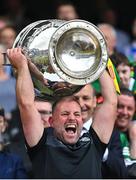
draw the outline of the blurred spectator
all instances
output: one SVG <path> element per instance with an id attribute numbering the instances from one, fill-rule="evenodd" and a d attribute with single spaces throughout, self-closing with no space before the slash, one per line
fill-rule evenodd
<path id="1" fill-rule="evenodd" d="M 123 53 L 119 52 L 116 47 L 117 43 L 117 36 L 115 28 L 112 25 L 104 23 L 102 23 L 97 25 L 98 27 L 104 35 L 107 43 L 107 47 L 110 59 L 111 59 L 113 63 L 117 68 L 117 64 L 119 69 L 118 69 L 120 73 L 121 79 L 121 83 L 131 90 L 134 91 L 136 87 L 135 79 L 134 78 L 130 76 L 131 72 L 131 67 L 129 66 L 129 62 L 126 63 L 127 59 Z"/>
<path id="2" fill-rule="evenodd" d="M 125 53 L 126 55 L 131 63 L 132 63 L 136 62 L 136 17 L 135 17 L 131 26 L 132 36 L 132 40 L 129 46 L 127 48 L 126 46 Z"/>
<path id="3" fill-rule="evenodd" d="M 111 59 L 115 65 L 115 66 L 117 70 L 121 81 L 120 80 L 121 85 L 122 85 L 130 90 L 134 92 L 136 89 L 136 81 L 133 76 L 132 71 L 133 71 L 132 66 L 131 66 L 127 57 L 128 56 L 126 56 L 122 53 L 117 52 L 115 53 L 111 56 Z"/>
<path id="4" fill-rule="evenodd" d="M 9 151 L 13 153 L 15 153 L 20 156 L 22 157 L 23 163 L 25 168 L 28 175 L 28 178 L 33 178 L 32 173 L 32 166 L 29 158 L 27 152 L 25 145 L 25 141 L 23 131 L 20 117 L 20 113 L 18 107 L 15 107 L 17 108 L 12 111 L 12 117 L 10 121 L 9 120 L 9 124 L 8 127 L 7 132 L 10 138 L 10 142 L 11 142 L 8 146 Z"/>
<path id="5" fill-rule="evenodd" d="M 10 137 L 10 141 L 13 143 L 14 142 L 18 142 L 22 140 L 22 139 L 24 140 L 23 132 L 22 130 L 22 126 L 20 122 L 20 114 L 17 106 L 12 112 L 11 110 L 11 118 L 9 122 L 7 130 Z"/>
<path id="6" fill-rule="evenodd" d="M 130 177 L 136 178 L 136 150 L 135 146 L 136 138 L 136 133 L 135 135 L 136 128 L 135 123 L 132 122 L 134 116 L 136 104 L 134 96 L 132 92 L 125 88 L 121 88 L 121 93 L 118 97 L 117 117 L 116 120 L 115 125 L 120 131 L 120 137 L 123 150 L 123 154 L 126 166 L 127 166 L 129 174 L 129 178 Z"/>
<path id="7" fill-rule="evenodd" d="M 8 122 L 6 120 L 4 116 L 5 116 L 4 111 L 4 110 L 0 105 L 0 140 L 1 146 L 0 144 L 0 149 L 3 148 L 3 142 L 5 146 L 6 145 L 9 144 L 10 140 L 10 138 L 7 132 L 6 131 L 8 126 Z"/>
<path id="8" fill-rule="evenodd" d="M 16 81 L 14 77 L 11 77 L 6 73 L 3 65 L 4 61 L 3 55 L 0 52 L 0 103 L 3 107 L 5 111 L 5 115 L 7 119 L 10 119 L 11 117 L 11 111 L 16 108 L 17 103 L 16 100 L 15 85 Z"/>
<path id="9" fill-rule="evenodd" d="M 7 123 L 4 116 L 4 110 L 1 106 L 0 108 L 0 168 L 0 178 L 3 179 L 23 179 L 27 178 L 27 174 L 24 167 L 23 162 L 20 156 L 19 156 L 14 153 L 12 153 L 8 151 L 6 143 L 4 138 L 3 137 L 4 132 L 5 132 L 7 127 Z"/>
<path id="10" fill-rule="evenodd" d="M 65 20 L 69 21 L 68 20 L 78 19 L 79 18 L 76 7 L 75 6 L 72 2 L 68 1 L 61 1 L 57 3 L 56 10 L 56 18 L 58 19 Z"/>
<path id="11" fill-rule="evenodd" d="M 6 50 L 12 48 L 14 42 L 16 37 L 16 31 L 15 27 L 11 25 L 8 25 L 4 27 L 0 30 L 0 48 L 2 52 L 6 52 Z M 7 74 L 9 75 L 13 75 L 12 69 L 11 66 L 5 66 L 4 68 Z M 4 55 L 4 62 L 9 63 L 8 59 L 5 53 Z"/>
<path id="12" fill-rule="evenodd" d="M 126 132 L 128 130 L 129 124 L 133 118 L 133 116 L 135 112 L 135 101 L 133 93 L 126 88 L 122 88 L 121 86 L 121 93 L 118 97 L 118 106 L 117 113 L 116 124 L 117 128 L 121 130 L 122 132 Z"/>
<path id="13" fill-rule="evenodd" d="M 107 43 L 108 53 L 110 57 L 116 50 L 116 46 L 117 40 L 116 32 L 113 26 L 109 24 L 105 23 L 102 23 L 97 25 L 100 30 L 103 34 L 106 40 Z"/>
<path id="14" fill-rule="evenodd" d="M 26 17 L 25 12 L 26 14 L 26 7 L 28 6 L 25 6 L 24 1 L 25 0 L 4 0 L 5 8 L 5 13 L 6 11 L 5 15 L 16 28 L 17 32 L 17 33 L 21 31 L 28 23 L 29 25 L 30 20 Z"/>
<path id="15" fill-rule="evenodd" d="M 15 39 L 16 37 L 16 30 L 14 26 L 10 25 L 9 25 L 7 26 L 6 26 L 2 28 L 1 27 L 0 34 L 0 44 L 2 45 L 4 50 L 6 50 L 12 47 Z"/>
<path id="16" fill-rule="evenodd" d="M 37 97 L 35 100 L 35 105 L 38 110 L 39 114 L 40 113 L 42 121 L 43 121 L 43 124 L 45 128 L 50 126 L 49 122 L 49 118 L 52 114 L 52 104 L 48 101 Z"/>
<path id="17" fill-rule="evenodd" d="M 117 13 L 115 12 L 116 11 L 110 8 L 105 8 L 107 9 L 104 9 L 101 15 L 101 20 L 103 23 L 107 23 L 112 25 L 115 29 L 116 33 L 116 49 L 120 52 L 124 52 L 124 48 L 128 46 L 130 42 L 130 35 L 126 32 L 122 30 L 117 27 L 117 22 L 118 20 Z"/>
<path id="18" fill-rule="evenodd" d="M 4 28 L 6 26 L 10 24 L 10 23 L 9 19 L 5 16 L 0 16 L 0 30 Z"/>

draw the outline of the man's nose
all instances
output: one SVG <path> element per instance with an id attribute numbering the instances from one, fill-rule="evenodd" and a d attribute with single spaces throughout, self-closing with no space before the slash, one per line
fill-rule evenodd
<path id="1" fill-rule="evenodd" d="M 123 110 L 123 112 L 125 115 L 128 114 L 128 109 L 125 107 Z"/>
<path id="2" fill-rule="evenodd" d="M 70 113 L 69 116 L 69 120 L 74 120 L 75 119 L 75 115 L 72 113 Z"/>

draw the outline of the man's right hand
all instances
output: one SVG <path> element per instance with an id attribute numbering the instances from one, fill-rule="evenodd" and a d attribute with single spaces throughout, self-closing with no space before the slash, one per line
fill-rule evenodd
<path id="1" fill-rule="evenodd" d="M 8 49 L 7 51 L 7 55 L 12 65 L 18 70 L 27 65 L 28 63 L 28 61 L 24 54 L 22 53 L 22 49 L 20 48 L 11 48 L 13 49 Z"/>

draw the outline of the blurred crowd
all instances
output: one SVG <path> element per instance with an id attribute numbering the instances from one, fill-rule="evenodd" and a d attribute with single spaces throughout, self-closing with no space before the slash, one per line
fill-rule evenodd
<path id="1" fill-rule="evenodd" d="M 117 174 L 111 171 L 116 165 L 112 167 L 112 163 L 110 164 L 107 160 L 107 155 L 105 155 L 103 162 L 104 163 L 103 174 L 103 178 L 136 178 L 136 106 L 136 15 L 133 19 L 133 22 L 129 26 L 131 34 L 122 29 L 119 29 L 116 25 L 117 20 L 115 11 L 108 7 L 103 10 L 96 26 L 100 29 L 106 39 L 108 52 L 109 56 L 115 67 L 120 78 L 119 85 L 121 90 L 121 94 L 118 97 L 117 117 L 115 126 L 118 132 L 119 139 L 110 142 L 108 152 L 113 151 L 116 147 L 116 143 L 118 143 L 121 151 L 116 151 L 113 157 L 119 157 L 117 165 Z M 25 146 L 25 140 L 22 128 L 15 90 L 16 82 L 15 71 L 13 67 L 9 65 L 9 61 L 6 55 L 6 50 L 12 48 L 15 40 L 19 32 L 29 24 L 35 21 L 25 15 L 25 9 L 21 0 L 7 0 L 7 12 L 0 14 L 0 50 L 3 54 L 3 58 L 0 59 L 0 166 L 4 167 L 0 169 L 0 178 L 15 178 L 19 179 L 28 178 L 33 178 L 32 165 Z M 66 1 L 62 1 L 55 5 L 55 17 L 49 17 L 65 20 L 80 19 L 81 17 L 76 8 L 71 2 Z M 45 127 L 49 126 L 48 118 L 52 113 L 52 103 L 42 99 L 35 99 L 35 103 L 40 114 L 43 119 L 43 123 Z M 103 99 L 100 100 L 102 94 L 95 89 L 96 103 L 96 107 L 103 103 Z M 112 157 L 109 161 L 113 161 Z M 10 168 L 12 172 L 8 172 Z M 114 140 L 114 133 L 113 138 Z"/>

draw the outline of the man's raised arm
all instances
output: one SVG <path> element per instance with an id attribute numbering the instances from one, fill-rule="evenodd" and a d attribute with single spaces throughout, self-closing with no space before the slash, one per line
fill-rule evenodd
<path id="1" fill-rule="evenodd" d="M 23 56 L 21 48 L 16 48 L 12 49 L 8 49 L 7 51 L 7 54 L 11 63 L 17 71 L 17 75 L 16 90 L 17 100 L 20 112 L 21 118 L 22 123 L 25 137 L 27 142 L 31 147 L 37 144 L 42 136 L 44 128 L 42 122 L 41 117 L 36 108 L 34 104 L 34 89 L 31 77 L 28 66 L 28 61 L 24 55 Z"/>
<path id="2" fill-rule="evenodd" d="M 111 136 L 111 135 L 114 125 L 116 117 L 117 100 L 117 96 L 113 82 L 113 81 L 109 75 L 105 70 L 104 72 L 99 79 L 101 86 L 101 92 L 104 99 L 104 101 L 96 111 L 94 115 L 94 120 L 92 126 L 94 130 L 95 130 L 102 142 L 107 143 L 108 143 Z"/>

